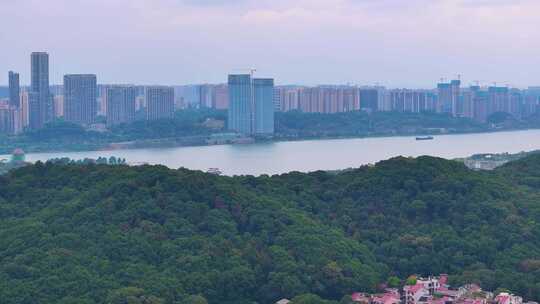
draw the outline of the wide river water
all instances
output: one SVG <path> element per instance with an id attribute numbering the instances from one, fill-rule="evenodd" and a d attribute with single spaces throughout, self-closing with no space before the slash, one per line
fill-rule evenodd
<path id="1" fill-rule="evenodd" d="M 114 156 L 124 158 L 130 163 L 140 163 L 159 164 L 174 168 L 184 167 L 197 170 L 206 170 L 210 168 L 219 168 L 225 175 L 245 175 L 277 174 L 293 171 L 308 172 L 318 170 L 330 170 L 350 168 L 376 162 L 397 156 L 415 156 L 428 155 L 451 159 L 479 153 L 493 153 L 530 151 L 540 149 L 540 130 L 528 130 L 522 131 L 436 136 L 434 140 L 416 142 L 415 137 L 396 137 L 300 141 L 242 145 L 227 145 L 211 146 L 103 151 L 36 153 L 26 155 L 27 161 L 45 161 L 52 158 L 67 157 L 74 159 L 106 157 Z M 9 157 L 0 155 L 0 159 Z"/>

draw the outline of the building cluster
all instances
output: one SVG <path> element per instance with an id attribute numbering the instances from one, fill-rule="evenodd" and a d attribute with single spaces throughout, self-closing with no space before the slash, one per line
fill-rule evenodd
<path id="1" fill-rule="evenodd" d="M 419 113 L 423 112 L 446 113 L 454 117 L 465 117 L 481 122 L 487 122 L 490 115 L 499 112 L 507 113 L 518 119 L 524 118 L 536 114 L 540 111 L 540 87 L 532 87 L 523 90 L 497 85 L 482 87 L 478 85 L 463 87 L 460 79 L 447 82 L 440 82 L 435 89 L 390 89 L 380 86 L 318 86 L 314 87 L 298 86 L 278 86 L 274 88 L 273 99 L 275 111 L 287 112 L 292 111 L 299 111 L 307 113 L 334 113 L 354 111 L 364 111 L 373 112 L 386 111 Z M 206 85 L 195 86 L 190 90 L 188 86 L 183 98 L 190 104 L 203 108 L 227 109 L 229 105 L 229 87 L 223 84 L 217 85 Z"/>
<path id="2" fill-rule="evenodd" d="M 477 284 L 470 284 L 462 286 L 458 288 L 451 288 L 448 282 L 448 277 L 445 273 L 437 277 L 434 276 L 425 278 L 414 278 L 414 283 L 410 285 L 405 285 L 401 290 L 394 288 L 387 288 L 383 293 L 377 294 L 368 294 L 360 292 L 356 292 L 351 295 L 352 301 L 356 303 L 371 304 L 524 304 L 523 299 L 519 296 L 508 293 L 502 292 L 497 295 L 491 292 L 483 291 Z M 534 302 L 528 302 L 528 304 L 538 304 Z"/>
<path id="3" fill-rule="evenodd" d="M 98 116 L 104 116 L 107 126 L 131 122 L 137 119 L 136 112 L 143 111 L 143 119 L 153 120 L 173 117 L 176 105 L 174 88 L 163 86 L 105 85 L 98 85 L 96 74 L 71 74 L 65 75 L 61 86 L 50 86 L 49 81 L 49 55 L 44 52 L 33 52 L 31 56 L 31 83 L 29 87 L 21 87 L 18 73 L 9 71 L 9 96 L 7 100 L 0 100 L 0 133 L 17 134 L 25 129 L 32 130 L 42 129 L 47 123 L 58 118 L 90 128 L 98 124 Z"/>
<path id="4" fill-rule="evenodd" d="M 351 300 L 353 303 L 366 304 L 539 304 L 536 302 L 524 302 L 522 297 L 506 292 L 501 292 L 496 295 L 492 292 L 482 290 L 477 284 L 470 284 L 462 286 L 456 289 L 451 288 L 448 282 L 448 277 L 445 273 L 437 277 L 432 276 L 425 278 L 414 278 L 414 283 L 410 285 L 405 285 L 402 289 L 394 288 L 386 288 L 383 293 L 373 294 L 358 292 L 351 294 Z M 289 299 L 282 299 L 275 304 L 283 304 L 290 303 Z"/>
<path id="5" fill-rule="evenodd" d="M 447 113 L 455 117 L 464 117 L 476 120 L 480 122 L 486 122 L 491 114 L 498 112 L 507 113 L 518 119 L 536 114 L 540 109 L 540 88 L 532 87 L 525 90 L 513 89 L 508 87 L 495 86 L 481 87 L 477 85 L 463 88 L 459 79 L 448 82 L 440 82 L 435 90 L 415 89 L 388 89 L 379 86 L 367 87 L 345 86 L 331 87 L 327 86 L 313 87 L 276 87 L 274 100 L 277 110 L 285 112 L 295 110 L 306 112 L 331 113 L 363 110 L 371 112 L 382 111 L 407 112 L 417 113 L 424 112 Z"/>
<path id="6" fill-rule="evenodd" d="M 59 118 L 89 128 L 99 129 L 132 122 L 139 119 L 154 120 L 173 118 L 175 110 L 193 105 L 186 102 L 186 90 L 182 87 L 164 86 L 98 85 L 96 74 L 70 74 L 64 76 L 63 85 L 49 85 L 49 55 L 44 52 L 31 53 L 31 83 L 29 87 L 20 87 L 19 73 L 9 72 L 9 97 L 4 100 L 0 99 L 0 133 L 9 134 L 17 134 L 26 129 L 35 130 L 43 128 L 47 123 Z M 229 110 L 228 129 L 246 135 L 266 135 L 274 133 L 274 79 L 254 78 L 250 75 L 230 75 L 228 84 L 196 86 L 198 98 L 198 107 Z M 100 115 L 105 119 L 97 119 Z"/>
<path id="7" fill-rule="evenodd" d="M 26 129 L 33 130 L 42 128 L 46 123 L 58 118 L 90 128 L 103 124 L 107 127 L 132 122 L 138 119 L 154 120 L 174 117 L 174 110 L 188 107 L 209 108 L 228 111 L 228 129 L 246 135 L 265 135 L 274 133 L 274 112 L 299 111 L 309 113 L 335 113 L 355 111 L 377 112 L 384 111 L 420 113 L 425 112 L 446 113 L 455 117 L 467 117 L 485 123 L 492 114 L 500 112 L 507 113 L 518 119 L 529 117 L 540 112 L 540 87 L 531 87 L 525 90 L 496 86 L 482 87 L 478 85 L 462 87 L 461 80 L 441 81 L 435 89 L 390 89 L 380 86 L 274 86 L 273 79 L 253 78 L 252 74 L 229 75 L 228 83 L 181 86 L 106 85 L 97 83 L 97 77 L 93 74 L 72 74 L 64 76 L 63 85 L 49 85 L 49 55 L 44 52 L 31 53 L 31 82 L 29 87 L 20 87 L 19 74 L 9 71 L 9 91 L 7 98 L 0 100 L 0 133 L 17 134 Z"/>

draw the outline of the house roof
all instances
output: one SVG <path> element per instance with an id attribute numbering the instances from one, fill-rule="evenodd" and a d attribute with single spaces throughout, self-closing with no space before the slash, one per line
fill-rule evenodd
<path id="1" fill-rule="evenodd" d="M 423 284 L 415 284 L 417 285 L 409 286 L 408 286 L 407 290 L 413 293 L 415 293 L 423 289 L 424 289 L 424 288 Z"/>
<path id="2" fill-rule="evenodd" d="M 351 295 L 351 297 L 352 301 L 356 302 L 365 301 L 369 302 L 369 296 L 364 293 L 356 292 Z"/>

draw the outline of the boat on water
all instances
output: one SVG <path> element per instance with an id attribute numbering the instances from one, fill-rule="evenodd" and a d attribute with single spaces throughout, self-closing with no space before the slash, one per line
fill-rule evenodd
<path id="1" fill-rule="evenodd" d="M 431 136 L 419 136 L 421 137 L 416 137 L 417 142 L 418 141 L 432 140 L 435 138 Z"/>

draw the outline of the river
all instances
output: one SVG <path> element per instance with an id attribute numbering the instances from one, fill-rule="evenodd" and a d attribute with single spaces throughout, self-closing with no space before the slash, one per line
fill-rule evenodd
<path id="1" fill-rule="evenodd" d="M 352 139 L 317 140 L 241 145 L 230 145 L 170 148 L 75 152 L 33 153 L 26 156 L 27 161 L 45 161 L 52 158 L 67 157 L 74 159 L 106 157 L 114 156 L 124 158 L 130 163 L 140 163 L 159 164 L 174 168 L 184 167 L 197 170 L 206 170 L 210 168 L 218 168 L 226 175 L 238 175 L 249 174 L 254 175 L 283 173 L 293 171 L 308 172 L 318 170 L 332 170 L 350 168 L 376 162 L 397 156 L 416 156 L 427 155 L 448 158 L 466 157 L 478 153 L 493 153 L 530 151 L 540 149 L 540 130 L 435 136 L 434 140 L 416 141 L 414 137 L 388 137 Z M 0 156 L 1 159 L 8 156 Z"/>

